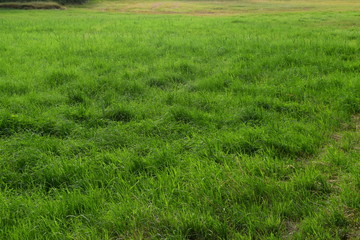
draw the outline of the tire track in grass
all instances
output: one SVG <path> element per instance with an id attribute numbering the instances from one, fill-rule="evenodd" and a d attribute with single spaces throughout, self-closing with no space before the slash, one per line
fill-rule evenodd
<path id="1" fill-rule="evenodd" d="M 344 124 L 338 132 L 334 133 L 319 155 L 311 159 L 305 163 L 307 169 L 312 168 L 320 171 L 326 177 L 332 191 L 332 193 L 318 204 L 319 208 L 312 214 L 297 222 L 290 220 L 284 222 L 284 232 L 281 239 L 325 239 L 328 237 L 335 239 L 360 239 L 360 214 L 359 203 L 360 195 L 358 187 L 359 175 L 355 174 L 360 170 L 360 115 L 354 115 L 350 124 Z M 328 231 L 323 232 L 315 231 L 325 229 Z"/>

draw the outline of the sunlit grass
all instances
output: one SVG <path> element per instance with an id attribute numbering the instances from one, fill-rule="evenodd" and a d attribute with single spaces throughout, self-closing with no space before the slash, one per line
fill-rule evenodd
<path id="1" fill-rule="evenodd" d="M 303 12 L 264 14 L 259 12 L 226 17 L 123 14 L 70 9 L 65 11 L 0 11 L 0 239 L 357 239 L 359 235 L 359 168 L 360 45 L 359 26 L 360 14 L 356 12 Z"/>

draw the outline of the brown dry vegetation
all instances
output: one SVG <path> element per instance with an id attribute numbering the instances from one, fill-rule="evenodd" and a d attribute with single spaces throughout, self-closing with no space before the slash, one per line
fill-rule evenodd
<path id="1" fill-rule="evenodd" d="M 132 1 L 126 0 L 124 1 L 106 1 L 90 4 L 89 8 L 99 11 L 122 12 L 130 13 L 153 14 L 176 14 L 199 15 L 235 15 L 241 13 L 265 13 L 288 12 L 324 11 L 360 10 L 360 1 L 350 0 L 339 1 L 333 0 L 322 0 L 314 1 L 304 0 L 300 1 L 296 0 L 292 1 L 286 0 L 275 1 L 271 0 L 249 0 L 231 1 L 232 0 L 223 1 L 157 1 L 148 0 L 142 1 Z"/>

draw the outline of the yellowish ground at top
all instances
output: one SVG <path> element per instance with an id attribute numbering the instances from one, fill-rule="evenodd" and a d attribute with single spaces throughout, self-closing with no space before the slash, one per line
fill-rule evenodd
<path id="1" fill-rule="evenodd" d="M 99 2 L 89 6 L 92 10 L 103 11 L 133 13 L 160 14 L 180 14 L 203 15 L 231 15 L 243 13 L 280 12 L 318 11 L 346 11 L 351 10 L 356 11 L 360 11 L 360 0 L 311 0 L 239 0 L 217 1 L 169 1 L 134 0 L 136 1 L 128 0 L 120 1 L 109 1 Z"/>

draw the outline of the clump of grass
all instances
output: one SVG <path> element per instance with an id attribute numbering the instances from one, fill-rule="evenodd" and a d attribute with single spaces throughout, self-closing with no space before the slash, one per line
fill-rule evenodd
<path id="1" fill-rule="evenodd" d="M 64 10 L 65 8 L 65 7 L 55 2 L 6 2 L 4 3 L 0 3 L 0 8 L 15 9 L 31 10 L 34 9 L 45 9 L 43 10 L 53 9 Z"/>
<path id="2" fill-rule="evenodd" d="M 21 83 L 7 82 L 2 82 L 0 85 L 0 90 L 1 94 L 6 95 L 21 95 L 25 94 L 29 92 L 29 87 Z"/>
<path id="3" fill-rule="evenodd" d="M 46 84 L 48 84 L 52 87 L 56 87 L 65 84 L 67 84 L 72 81 L 75 81 L 78 77 L 75 73 L 69 72 L 58 71 L 51 73 L 45 80 Z"/>
<path id="4" fill-rule="evenodd" d="M 132 109 L 131 108 L 119 105 L 115 105 L 117 106 L 110 107 L 110 108 L 105 110 L 104 115 L 104 117 L 110 120 L 115 121 L 124 122 L 128 122 L 132 120 L 135 116 Z"/>

